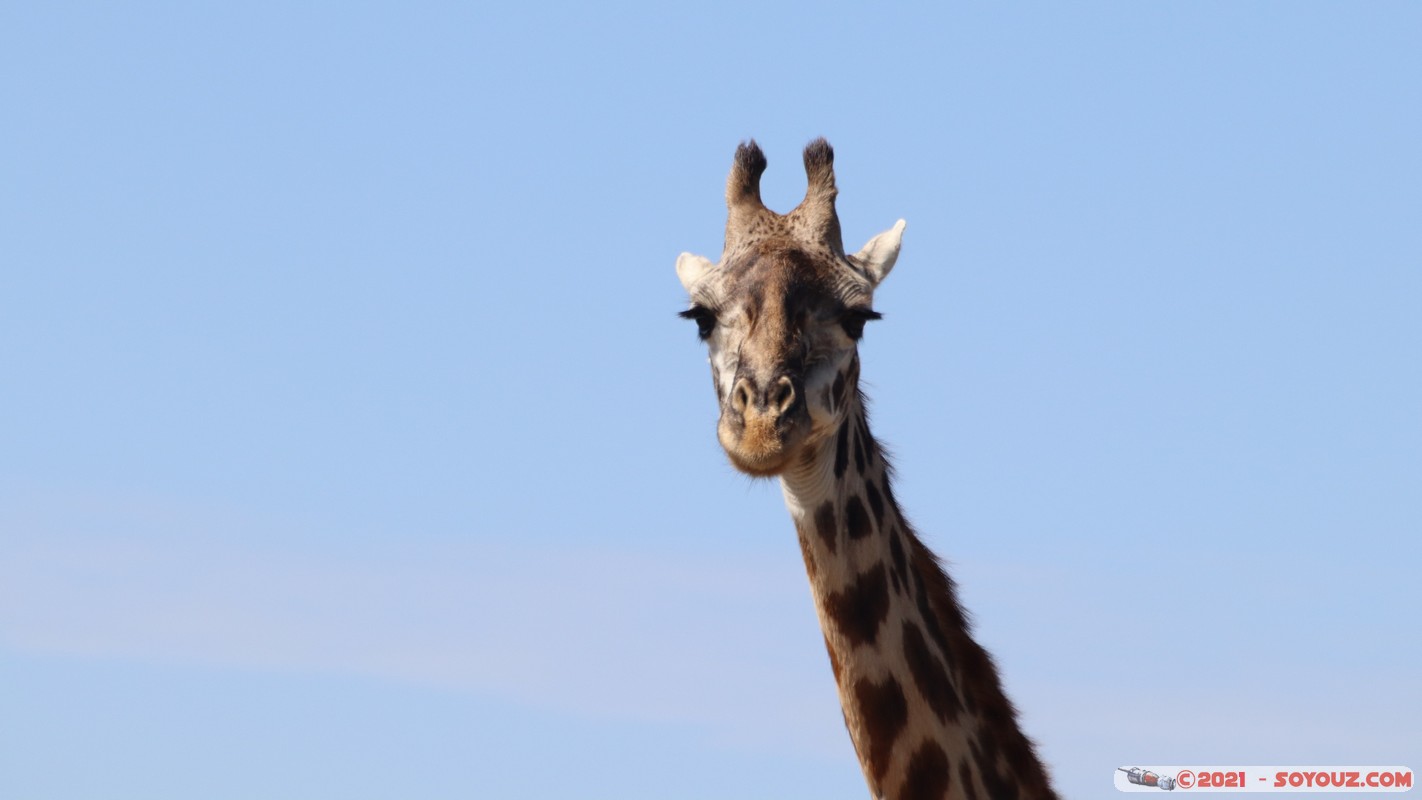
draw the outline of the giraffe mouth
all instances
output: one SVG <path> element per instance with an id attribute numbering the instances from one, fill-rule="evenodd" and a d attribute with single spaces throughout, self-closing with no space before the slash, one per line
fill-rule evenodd
<path id="1" fill-rule="evenodd" d="M 718 439 L 734 467 L 740 471 L 756 477 L 770 477 L 778 475 L 789 465 L 804 439 L 807 420 L 798 414 L 777 418 L 763 414 L 748 414 L 739 419 L 733 419 L 731 414 L 723 414 L 718 425 Z"/>

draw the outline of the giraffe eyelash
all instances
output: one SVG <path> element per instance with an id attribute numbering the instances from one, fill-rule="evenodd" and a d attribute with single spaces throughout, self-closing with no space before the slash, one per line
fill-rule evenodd
<path id="1" fill-rule="evenodd" d="M 842 316 L 840 322 L 846 334 L 852 339 L 856 341 L 862 338 L 865 324 L 870 321 L 882 319 L 882 314 L 870 309 L 847 309 Z"/>
<path id="2" fill-rule="evenodd" d="M 694 305 L 679 313 L 679 317 L 696 321 L 698 326 L 698 337 L 703 341 L 707 340 L 714 330 L 717 318 L 716 311 L 701 305 Z"/>

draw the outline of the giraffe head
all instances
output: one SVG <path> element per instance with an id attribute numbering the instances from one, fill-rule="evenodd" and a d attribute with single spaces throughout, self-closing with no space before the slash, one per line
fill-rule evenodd
<path id="1" fill-rule="evenodd" d="M 718 263 L 685 252 L 677 259 L 677 273 L 692 302 L 682 316 L 695 321 L 709 350 L 713 381 L 720 408 L 718 439 L 736 468 L 753 476 L 774 476 L 835 431 L 846 413 L 858 376 L 857 344 L 866 322 L 880 317 L 872 308 L 872 292 L 893 267 L 899 251 L 904 221 L 873 238 L 856 255 L 845 254 L 836 211 L 832 148 L 820 138 L 803 151 L 809 187 L 801 204 L 784 216 L 771 211 L 761 202 L 759 182 L 768 162 L 754 141 L 739 145 L 727 183 L 728 218 L 723 253 Z"/>

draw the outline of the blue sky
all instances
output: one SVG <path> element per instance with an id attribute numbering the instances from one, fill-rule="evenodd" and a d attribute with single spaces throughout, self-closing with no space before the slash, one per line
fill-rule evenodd
<path id="1" fill-rule="evenodd" d="M 1422 385 L 1422 11 L 1410 3 L 747 4 L 310 4 L 11 4 L 0 11 L 0 502 L 0 768 L 9 795 L 27 798 L 864 797 L 778 486 L 734 474 L 714 442 L 714 398 L 672 265 L 680 250 L 719 255 L 725 174 L 737 141 L 754 136 L 767 151 L 766 202 L 784 211 L 803 193 L 799 148 L 821 134 L 837 147 L 841 219 L 851 247 L 906 217 L 905 247 L 861 351 L 878 434 L 896 453 L 898 498 L 951 568 L 1032 734 L 1068 797 L 1103 796 L 1116 766 L 1143 763 L 1422 765 L 1421 675 Z"/>

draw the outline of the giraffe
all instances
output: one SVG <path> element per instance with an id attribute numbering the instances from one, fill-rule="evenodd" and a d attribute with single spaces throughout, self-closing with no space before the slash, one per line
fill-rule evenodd
<path id="1" fill-rule="evenodd" d="M 989 654 L 974 640 L 951 579 L 909 525 L 890 489 L 892 470 L 868 426 L 857 347 L 866 323 L 881 317 L 872 307 L 872 293 L 896 263 L 905 223 L 902 219 L 851 256 L 844 251 L 836 209 L 832 148 L 820 138 L 803 151 L 808 187 L 803 201 L 785 216 L 771 211 L 761 201 L 759 183 L 768 161 L 753 140 L 737 148 L 726 191 L 728 216 L 720 262 L 683 252 L 675 267 L 691 303 L 681 316 L 695 321 L 706 345 L 719 408 L 718 439 L 734 467 L 754 477 L 778 476 L 796 530 L 847 728 L 872 796 L 889 800 L 936 798 L 991 800 L 1056 798 L 1045 770 L 1018 724 Z"/>

